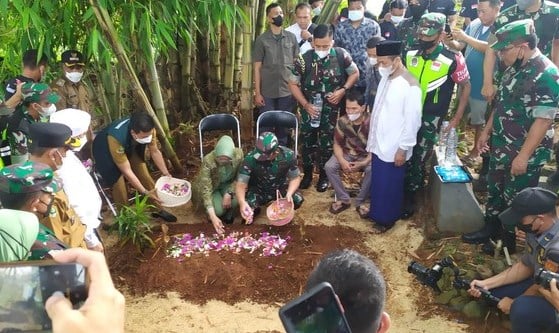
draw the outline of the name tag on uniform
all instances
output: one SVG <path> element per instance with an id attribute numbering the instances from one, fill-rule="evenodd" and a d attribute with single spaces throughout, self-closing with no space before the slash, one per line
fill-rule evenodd
<path id="1" fill-rule="evenodd" d="M 437 61 L 433 61 L 431 66 L 431 70 L 435 71 L 439 71 L 441 68 L 441 63 Z"/>

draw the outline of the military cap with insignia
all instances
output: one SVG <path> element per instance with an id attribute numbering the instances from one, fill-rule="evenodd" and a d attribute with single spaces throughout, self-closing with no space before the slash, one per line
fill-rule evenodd
<path id="1" fill-rule="evenodd" d="M 15 164 L 5 167 L 0 170 L 0 191 L 6 193 L 11 194 L 32 193 L 40 191 L 52 192 L 56 192 L 58 188 L 57 184 L 53 180 L 53 170 L 45 164 L 31 161 L 28 161 L 23 163 Z"/>
<path id="2" fill-rule="evenodd" d="M 275 134 L 271 132 L 263 132 L 258 138 L 256 142 L 256 152 L 253 157 L 260 161 L 265 161 L 269 159 L 272 154 L 276 151 L 279 146 L 279 142 Z"/>
<path id="3" fill-rule="evenodd" d="M 38 83 L 31 82 L 23 84 L 21 89 L 23 101 L 25 103 L 39 103 L 45 101 L 54 104 L 60 100 L 60 96 L 51 90 L 51 89 L 47 84 L 43 83 Z"/>
<path id="4" fill-rule="evenodd" d="M 433 36 L 443 31 L 446 23 L 446 17 L 443 13 L 438 13 L 432 12 L 434 13 L 427 13 L 423 15 L 420 19 L 418 23 L 417 33 L 427 36 Z"/>
<path id="5" fill-rule="evenodd" d="M 525 19 L 512 22 L 505 25 L 499 29 L 495 33 L 496 41 L 491 44 L 490 47 L 497 51 L 502 49 L 510 45 L 518 45 L 526 42 L 528 37 L 537 35 L 536 34 L 533 20 L 529 19 Z"/>
<path id="6" fill-rule="evenodd" d="M 85 63 L 84 58 L 82 53 L 76 50 L 68 50 L 63 52 L 61 56 L 61 60 L 66 66 L 70 67 L 78 65 L 81 66 L 85 66 Z"/>
<path id="7" fill-rule="evenodd" d="M 58 123 L 44 123 L 36 122 L 28 125 L 29 137 L 34 147 L 47 148 L 56 148 L 63 147 L 74 148 L 80 145 L 79 139 L 73 140 L 71 136 L 73 131 L 66 125 Z"/>

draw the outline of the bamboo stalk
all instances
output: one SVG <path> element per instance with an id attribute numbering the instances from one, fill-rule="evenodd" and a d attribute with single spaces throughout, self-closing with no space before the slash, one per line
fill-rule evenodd
<path id="1" fill-rule="evenodd" d="M 124 67 L 126 73 L 130 78 L 132 87 L 136 92 L 141 102 L 147 111 L 154 119 L 155 126 L 164 152 L 170 160 L 176 172 L 182 173 L 183 168 L 175 152 L 170 143 L 160 122 L 155 113 L 145 92 L 141 86 L 137 76 L 129 59 L 124 50 L 123 46 L 119 40 L 111 19 L 106 9 L 100 5 L 99 0 L 89 0 L 90 4 L 91 4 L 98 22 L 112 47 L 116 57 L 117 57 Z"/>
<path id="2" fill-rule="evenodd" d="M 220 61 L 221 47 L 220 41 L 222 32 L 222 24 L 220 23 L 215 29 L 215 36 L 214 41 L 210 40 L 209 47 L 209 57 L 210 67 L 208 85 L 209 91 L 208 98 L 210 106 L 216 107 L 218 103 L 221 83 L 221 65 Z"/>
<path id="3" fill-rule="evenodd" d="M 341 2 L 341 0 L 328 0 L 330 1 L 326 1 L 321 13 L 318 18 L 317 23 L 318 24 L 326 24 L 332 22 L 333 19 Z"/>
<path id="4" fill-rule="evenodd" d="M 150 48 L 149 52 L 146 52 L 147 73 L 146 77 L 148 82 L 147 82 L 150 89 L 152 99 L 151 101 L 155 110 L 155 113 L 160 122 L 165 135 L 168 137 L 170 132 L 164 103 L 156 65 L 155 63 L 154 52 L 155 52 L 150 42 Z"/>
<path id="5" fill-rule="evenodd" d="M 241 96 L 240 117 L 241 129 L 241 133 L 243 133 L 244 138 L 253 139 L 253 118 L 252 114 L 253 104 L 253 97 L 252 88 L 253 84 L 252 73 L 253 69 L 252 64 L 252 56 L 251 52 L 253 39 L 253 34 L 252 30 L 253 22 L 247 22 L 243 27 L 243 46 L 242 63 Z M 252 12 L 253 9 L 252 0 L 245 0 L 244 10 L 247 15 Z"/>

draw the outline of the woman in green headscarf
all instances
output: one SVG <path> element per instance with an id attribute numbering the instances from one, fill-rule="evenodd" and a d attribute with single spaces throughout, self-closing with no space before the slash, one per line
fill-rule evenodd
<path id="1" fill-rule="evenodd" d="M 233 222 L 235 212 L 237 211 L 238 203 L 234 195 L 235 188 L 234 185 L 238 170 L 243 160 L 243 151 L 239 148 L 235 148 L 235 144 L 230 136 L 222 136 L 218 141 L 215 148 L 203 158 L 202 164 L 199 173 L 195 179 L 192 186 L 193 194 L 192 198 L 195 209 L 200 209 L 204 208 L 217 233 L 222 234 L 224 230 L 223 222 L 229 224 Z"/>

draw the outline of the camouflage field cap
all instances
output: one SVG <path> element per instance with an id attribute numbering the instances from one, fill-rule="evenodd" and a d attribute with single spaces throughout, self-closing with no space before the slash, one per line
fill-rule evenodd
<path id="1" fill-rule="evenodd" d="M 25 161 L 27 162 L 12 165 L 5 167 L 0 170 L 0 191 L 11 194 L 30 193 L 41 191 L 52 192 L 56 192 L 58 188 L 57 184 L 53 180 L 53 172 L 51 168 L 45 164 L 31 161 Z"/>
<path id="2" fill-rule="evenodd" d="M 38 103 L 44 101 L 55 104 L 59 101 L 60 97 L 55 93 L 51 89 L 47 84 L 43 83 L 37 83 L 32 82 L 23 84 L 22 89 L 23 102 L 31 102 Z"/>
<path id="3" fill-rule="evenodd" d="M 421 18 L 418 24 L 417 33 L 427 36 L 433 36 L 443 31 L 446 23 L 446 16 L 441 13 L 425 13 Z"/>
<path id="4" fill-rule="evenodd" d="M 256 154 L 253 154 L 255 158 L 260 161 L 264 161 L 268 160 L 271 155 L 275 152 L 279 145 L 279 142 L 275 134 L 271 132 L 263 132 L 258 138 L 256 142 Z"/>
<path id="5" fill-rule="evenodd" d="M 526 38 L 532 35 L 535 35 L 535 31 L 534 22 L 530 19 L 525 19 L 512 22 L 505 25 L 499 29 L 495 33 L 496 41 L 489 46 L 495 50 L 501 50 L 506 47 L 510 45 L 517 45 L 526 42 Z"/>

